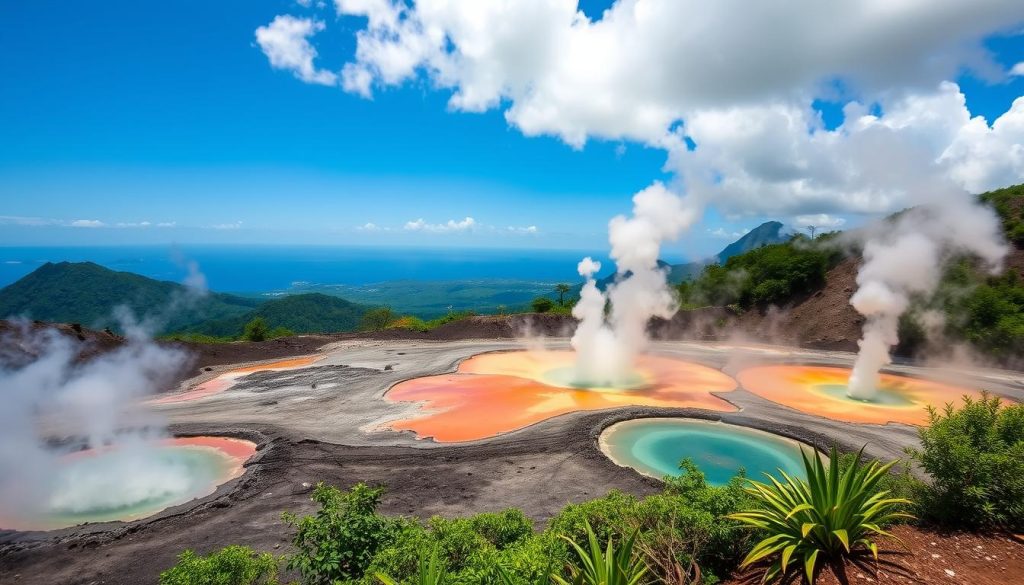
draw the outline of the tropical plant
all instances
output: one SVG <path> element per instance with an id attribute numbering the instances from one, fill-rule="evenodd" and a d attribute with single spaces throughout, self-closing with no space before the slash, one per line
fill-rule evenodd
<path id="1" fill-rule="evenodd" d="M 376 509 L 383 492 L 383 488 L 371 488 L 362 483 L 355 485 L 348 493 L 320 482 L 314 490 L 311 499 L 322 507 L 314 515 L 299 517 L 290 513 L 283 514 L 284 521 L 297 529 L 293 542 L 296 552 L 287 558 L 287 569 L 299 571 L 305 583 L 313 585 L 326 585 L 361 578 L 383 543 L 389 540 L 396 529 L 396 521 L 377 514 Z"/>
<path id="2" fill-rule="evenodd" d="M 872 536 L 887 536 L 896 539 L 882 527 L 908 514 L 899 511 L 900 507 L 911 502 L 900 498 L 889 498 L 886 490 L 877 491 L 877 485 L 896 462 L 885 464 L 875 461 L 865 464 L 861 462 L 863 447 L 850 467 L 841 470 L 839 453 L 833 447 L 827 470 L 816 452 L 813 457 L 801 452 L 807 480 L 792 477 L 780 470 L 783 482 L 766 473 L 770 484 L 750 480 L 746 489 L 763 507 L 733 514 L 728 517 L 751 527 L 766 531 L 768 536 L 755 545 L 740 565 L 745 567 L 764 559 L 772 558 L 761 582 L 766 582 L 785 573 L 793 560 L 800 560 L 808 581 L 813 583 L 818 561 L 846 556 L 859 549 L 868 549 L 877 559 L 878 549 Z"/>
<path id="3" fill-rule="evenodd" d="M 445 566 L 441 559 L 438 549 L 435 547 L 428 556 L 421 553 L 418 564 L 418 572 L 411 582 L 414 585 L 444 585 L 447 581 L 447 571 Z M 377 573 L 376 576 L 379 581 L 385 585 L 399 585 L 399 581 L 382 573 Z"/>
<path id="4" fill-rule="evenodd" d="M 571 286 L 567 284 L 563 283 L 555 284 L 555 291 L 559 294 L 558 304 L 561 306 L 565 306 L 564 295 L 571 291 Z"/>
<path id="5" fill-rule="evenodd" d="M 635 585 L 641 582 L 649 570 L 641 556 L 632 554 L 637 536 L 637 532 L 625 539 L 619 547 L 615 547 L 613 539 L 609 537 L 604 552 L 600 546 L 596 535 L 588 521 L 585 526 L 589 545 L 587 550 L 568 537 L 562 536 L 576 552 L 579 558 L 579 564 L 571 566 L 572 582 L 559 575 L 552 575 L 553 580 L 560 585 Z"/>
<path id="6" fill-rule="evenodd" d="M 965 398 L 960 409 L 949 403 L 943 410 L 929 409 L 929 425 L 919 430 L 922 448 L 910 452 L 932 478 L 931 485 L 923 490 L 922 513 L 941 523 L 976 527 L 1000 526 L 1016 530 L 1024 527 L 1024 404 L 1004 405 L 999 398 L 984 393 L 980 399 Z"/>
<path id="7" fill-rule="evenodd" d="M 247 547 L 232 545 L 206 556 L 199 556 L 189 549 L 183 552 L 175 566 L 161 573 L 159 577 L 159 585 L 277 585 L 278 562 L 270 553 L 258 553 Z"/>

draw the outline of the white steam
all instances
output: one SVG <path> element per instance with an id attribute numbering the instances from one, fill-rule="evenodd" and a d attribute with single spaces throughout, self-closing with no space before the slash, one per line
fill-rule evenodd
<path id="1" fill-rule="evenodd" d="M 685 200 L 667 189 L 658 181 L 633 196 L 633 217 L 617 216 L 609 222 L 610 255 L 616 262 L 618 280 L 603 293 L 597 287 L 594 277 L 601 265 L 588 257 L 579 263 L 578 271 L 586 280 L 579 302 L 573 309 L 573 315 L 580 321 L 571 343 L 577 354 L 575 379 L 579 384 L 614 386 L 625 384 L 633 376 L 632 367 L 635 357 L 647 346 L 647 322 L 653 317 L 670 318 L 676 311 L 676 301 L 667 284 L 665 272 L 658 264 L 662 241 L 676 238 L 696 220 L 698 210 L 691 200 Z M 606 318 L 605 307 L 609 304 L 611 309 Z"/>
<path id="2" fill-rule="evenodd" d="M 864 260 L 857 277 L 858 289 L 849 301 L 866 319 L 859 344 L 860 349 L 849 382 L 848 393 L 851 398 L 870 400 L 875 397 L 879 383 L 879 370 L 891 362 L 890 348 L 898 343 L 898 321 L 915 296 L 927 297 L 933 293 L 938 285 L 945 262 L 954 254 L 975 254 L 993 271 L 998 271 L 1006 250 L 997 218 L 990 208 L 980 205 L 968 193 L 952 191 L 931 199 L 928 205 L 906 211 L 892 221 L 884 222 L 864 232 Z"/>
<path id="3" fill-rule="evenodd" d="M 54 512 L 77 512 L 129 506 L 166 495 L 188 476 L 180 464 L 155 455 L 155 440 L 167 435 L 163 425 L 140 407 L 141 399 L 172 379 L 187 360 L 183 352 L 161 347 L 142 337 L 131 336 L 122 347 L 80 364 L 72 341 L 50 329 L 38 333 L 25 328 L 2 343 L 14 343 L 37 357 L 25 366 L 0 368 L 0 398 L 4 406 L 0 411 L 0 519 L 29 518 Z M 67 455 L 84 447 L 106 451 L 102 457 Z M 55 449 L 45 442 L 50 437 L 67 440 L 75 448 Z"/>

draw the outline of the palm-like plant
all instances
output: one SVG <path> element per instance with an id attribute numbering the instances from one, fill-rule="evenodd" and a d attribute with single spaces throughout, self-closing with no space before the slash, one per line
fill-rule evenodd
<path id="1" fill-rule="evenodd" d="M 438 550 L 435 548 L 428 556 L 421 554 L 419 559 L 418 568 L 418 572 L 413 582 L 416 585 L 444 585 L 448 581 L 446 568 L 440 557 Z M 382 573 L 377 573 L 375 577 L 385 585 L 399 585 L 400 582 Z"/>
<path id="2" fill-rule="evenodd" d="M 603 552 L 594 532 L 587 521 L 586 526 L 589 548 L 589 552 L 568 537 L 562 536 L 576 551 L 579 557 L 579 565 L 572 568 L 573 580 L 570 582 L 557 575 L 551 576 L 558 585 L 638 585 L 648 572 L 648 568 L 641 557 L 632 553 L 637 536 L 636 532 L 617 548 L 610 537 Z"/>
<path id="3" fill-rule="evenodd" d="M 564 283 L 556 284 L 555 289 L 559 296 L 559 306 L 565 306 L 564 297 L 565 294 L 571 291 L 570 285 Z"/>
<path id="4" fill-rule="evenodd" d="M 876 486 L 896 461 L 884 465 L 877 461 L 861 464 L 862 448 L 851 466 L 841 472 L 837 450 L 832 448 L 827 470 L 818 455 L 811 457 L 802 452 L 807 481 L 793 478 L 780 470 L 784 483 L 767 474 L 770 484 L 751 481 L 745 489 L 764 504 L 763 509 L 746 511 L 728 516 L 747 525 L 767 531 L 770 535 L 756 544 L 741 564 L 745 566 L 776 555 L 766 571 L 762 583 L 784 574 L 794 560 L 801 561 L 809 582 L 813 582 L 818 559 L 843 557 L 858 549 L 868 549 L 877 560 L 878 550 L 872 536 L 887 536 L 899 540 L 881 527 L 887 523 L 910 515 L 899 511 L 902 504 L 911 504 L 907 499 L 887 498 L 888 490 L 877 491 Z"/>

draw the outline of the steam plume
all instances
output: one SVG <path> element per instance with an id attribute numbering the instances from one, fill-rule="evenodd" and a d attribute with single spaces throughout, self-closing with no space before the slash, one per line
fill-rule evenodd
<path id="1" fill-rule="evenodd" d="M 26 365 L 0 367 L 0 393 L 5 407 L 0 410 L 0 509 L 2 517 L 12 513 L 31 516 L 56 511 L 71 512 L 127 506 L 158 497 L 175 488 L 175 482 L 188 477 L 187 469 L 176 468 L 182 464 L 153 456 L 153 440 L 167 434 L 162 424 L 137 406 L 141 398 L 172 379 L 187 360 L 183 352 L 158 346 L 139 334 L 137 327 L 129 325 L 130 337 L 124 346 L 84 363 L 78 363 L 76 349 L 70 340 L 52 330 L 34 332 L 25 327 L 6 343 L 16 343 L 38 357 Z M 66 451 L 49 447 L 44 439 L 54 434 L 50 429 L 60 429 L 60 436 L 76 439 L 75 448 L 115 448 L 100 466 L 76 466 L 71 474 L 66 473 Z"/>
<path id="2" fill-rule="evenodd" d="M 1006 251 L 997 218 L 990 208 L 980 205 L 965 192 L 949 192 L 943 197 L 935 197 L 928 205 L 906 211 L 893 220 L 864 231 L 864 260 L 857 277 L 858 289 L 849 301 L 866 319 L 859 344 L 860 349 L 849 381 L 848 392 L 850 397 L 865 400 L 873 399 L 877 392 L 880 369 L 891 362 L 890 350 L 898 341 L 898 326 L 900 317 L 908 308 L 914 296 L 930 296 L 938 286 L 944 264 L 952 255 L 968 253 L 978 256 L 994 273 L 998 271 Z"/>
<path id="3" fill-rule="evenodd" d="M 576 351 L 576 381 L 581 384 L 614 386 L 626 384 L 632 373 L 632 365 L 636 356 L 647 344 L 647 323 L 651 317 L 671 318 L 676 309 L 676 301 L 667 284 L 665 271 L 659 267 L 658 262 L 662 241 L 677 238 L 697 217 L 696 206 L 671 192 L 659 181 L 633 196 L 633 217 L 616 216 L 609 223 L 610 256 L 616 261 L 618 280 L 603 293 L 597 287 L 594 277 L 601 265 L 588 257 L 579 263 L 578 271 L 586 280 L 580 299 L 572 313 L 580 322 L 570 343 Z M 606 319 L 605 308 L 609 302 L 612 308 Z"/>

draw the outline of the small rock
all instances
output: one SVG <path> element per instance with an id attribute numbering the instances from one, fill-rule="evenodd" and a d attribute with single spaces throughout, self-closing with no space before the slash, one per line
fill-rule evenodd
<path id="1" fill-rule="evenodd" d="M 941 557 L 941 555 L 933 553 L 932 552 L 931 556 L 933 559 L 937 559 Z"/>
<path id="2" fill-rule="evenodd" d="M 944 569 L 945 573 L 950 577 L 954 577 L 956 574 L 955 572 L 949 569 Z"/>

